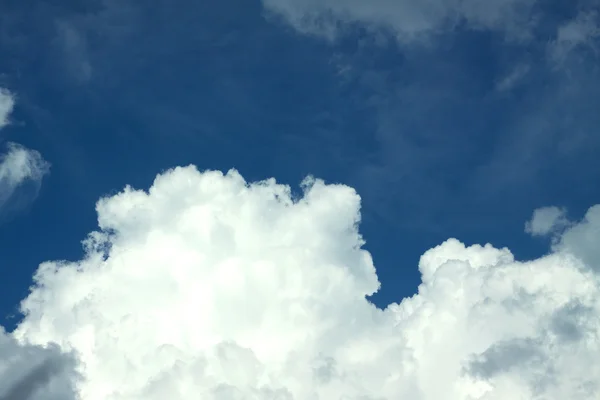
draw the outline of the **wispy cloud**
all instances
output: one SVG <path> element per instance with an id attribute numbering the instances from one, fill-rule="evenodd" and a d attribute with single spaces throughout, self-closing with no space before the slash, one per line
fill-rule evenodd
<path id="1" fill-rule="evenodd" d="M 58 39 L 62 46 L 65 61 L 65 65 L 74 79 L 80 82 L 85 82 L 91 79 L 93 71 L 88 55 L 88 47 L 85 36 L 80 33 L 73 25 L 68 22 L 61 21 L 56 23 L 57 35 Z"/>
<path id="2" fill-rule="evenodd" d="M 6 126 L 9 122 L 9 117 L 13 109 L 15 103 L 13 95 L 6 89 L 0 88 L 0 129 Z"/>
<path id="3" fill-rule="evenodd" d="M 7 152 L 0 156 L 0 220 L 22 209 L 30 204 L 37 196 L 42 183 L 42 179 L 50 171 L 50 165 L 42 156 L 38 151 L 32 150 L 15 143 L 9 143 Z"/>
<path id="4" fill-rule="evenodd" d="M 423 39 L 429 35 L 452 29 L 457 25 L 466 23 L 476 29 L 489 29 L 500 31 L 511 39 L 522 40 L 530 36 L 530 28 L 534 21 L 532 13 L 536 0 L 492 0 L 484 2 L 473 0 L 462 1 L 446 0 L 415 1 L 405 0 L 394 1 L 384 0 L 365 1 L 359 0 L 326 0 L 322 1 L 306 0 L 263 0 L 264 7 L 271 12 L 282 17 L 295 28 L 304 33 L 323 36 L 331 39 L 335 37 L 352 23 L 361 23 L 371 28 L 388 30 L 394 34 L 400 42 L 408 42 Z"/>
<path id="5" fill-rule="evenodd" d="M 405 223 L 414 218 L 415 224 L 422 228 L 453 217 L 444 211 L 449 203 L 465 213 L 485 209 L 500 197 L 531 207 L 543 199 L 523 199 L 524 189 L 532 196 L 539 190 L 549 190 L 547 186 L 567 185 L 565 176 L 575 175 L 583 184 L 570 190 L 577 192 L 598 175 L 592 167 L 592 152 L 600 148 L 600 140 L 595 132 L 600 116 L 592 106 L 600 99 L 595 89 L 600 81 L 597 69 L 598 16 L 587 1 L 578 1 L 558 11 L 540 0 L 472 2 L 434 0 L 425 2 L 328 0 L 323 2 L 304 0 L 263 0 L 263 6 L 303 33 L 345 39 L 332 43 L 333 50 L 344 55 L 337 57 L 342 84 L 347 81 L 364 94 L 359 100 L 372 110 L 377 127 L 364 135 L 374 136 L 381 146 L 370 160 L 356 163 L 359 184 L 368 200 L 389 198 L 390 206 L 377 205 L 387 221 L 393 214 Z M 395 40 L 381 41 L 363 39 L 376 30 Z M 397 215 L 400 204 L 411 205 L 412 215 Z M 347 43 L 370 42 L 368 52 L 358 45 L 349 50 Z M 394 196 L 390 195 L 389 187 L 398 189 Z"/>
<path id="6" fill-rule="evenodd" d="M 496 88 L 500 92 L 509 91 L 517 85 L 521 81 L 524 79 L 529 72 L 531 67 L 526 64 L 519 64 L 511 70 L 508 74 L 497 81 Z"/>
<path id="7" fill-rule="evenodd" d="M 550 53 L 552 57 L 556 62 L 561 63 L 565 60 L 571 51 L 578 47 L 591 47 L 597 55 L 599 50 L 593 40 L 600 37 L 599 15 L 597 11 L 593 10 L 587 10 L 585 11 L 580 11 L 574 19 L 568 21 L 560 26 L 557 31 L 556 39 L 550 43 Z"/>
<path id="8" fill-rule="evenodd" d="M 526 232 L 534 236 L 542 236 L 547 235 L 556 230 L 563 228 L 567 225 L 566 210 L 555 206 L 548 207 L 544 207 L 536 209 L 533 214 L 531 220 L 526 223 L 525 228 Z"/>
<path id="9" fill-rule="evenodd" d="M 37 196 L 44 177 L 50 170 L 50 165 L 38 151 L 29 149 L 16 143 L 9 142 L 6 146 L 6 152 L 0 155 L 0 221 L 29 205 Z M 7 90 L 0 88 L 0 129 L 8 125 L 10 116 L 15 104 L 14 95 Z"/>
<path id="10" fill-rule="evenodd" d="M 44 176 L 49 172 L 50 165 L 37 151 L 28 149 L 16 143 L 8 142 L 6 154 L 0 155 L 0 220 L 30 204 L 37 196 Z M 13 95 L 9 91 L 0 88 L 0 129 L 9 124 L 9 117 L 15 103 Z"/>
<path id="11" fill-rule="evenodd" d="M 48 164 L 37 151 L 28 149 L 15 143 L 8 143 L 8 152 L 2 157 L 0 165 L 0 181 L 11 186 L 17 186 L 25 181 L 29 179 L 39 181 L 48 171 Z"/>

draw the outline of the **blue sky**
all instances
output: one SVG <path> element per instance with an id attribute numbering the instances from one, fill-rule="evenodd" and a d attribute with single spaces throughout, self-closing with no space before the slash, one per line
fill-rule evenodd
<path id="1" fill-rule="evenodd" d="M 153 1 L 151 6 L 138 2 L 46 2 L 42 3 L 6 2 L 2 5 L 0 83 L 16 95 L 15 109 L 0 138 L 5 143 L 13 141 L 40 152 L 52 166 L 34 202 L 17 212 L 4 212 L 0 231 L 2 279 L 0 305 L 2 317 L 9 315 L 28 289 L 32 273 L 41 261 L 77 258 L 81 253 L 80 240 L 97 225 L 94 205 L 99 196 L 114 193 L 128 184 L 144 189 L 157 173 L 172 166 L 194 164 L 201 169 L 238 169 L 249 181 L 272 176 L 295 187 L 308 174 L 355 187 L 363 199 L 361 230 L 373 255 L 383 287 L 374 300 L 383 305 L 413 293 L 420 278 L 415 267 L 423 251 L 451 236 L 470 243 L 492 242 L 528 259 L 546 252 L 546 243 L 528 238 L 522 227 L 535 208 L 550 205 L 566 206 L 578 218 L 599 197 L 597 153 L 600 148 L 598 101 L 600 97 L 597 44 L 593 34 L 572 45 L 558 42 L 559 29 L 582 13 L 594 10 L 595 2 L 538 1 L 528 12 L 538 18 L 527 39 L 511 38 L 509 28 L 476 27 L 464 20 L 451 29 L 433 30 L 414 40 L 398 39 L 393 29 L 377 30 L 375 22 L 350 21 L 330 39 L 297 30 L 283 17 L 260 3 L 229 0 L 208 6 L 189 1 Z"/>
<path id="2" fill-rule="evenodd" d="M 108 398 L 111 389 L 129 399 L 151 399 L 173 394 L 130 382 L 155 382 L 159 369 L 151 370 L 152 361 L 171 356 L 163 339 L 185 354 L 231 351 L 237 369 L 253 356 L 293 398 L 399 398 L 464 400 L 469 393 L 458 366 L 472 379 L 490 382 L 505 372 L 511 387 L 494 386 L 496 398 L 521 398 L 547 390 L 548 398 L 587 399 L 600 392 L 593 352 L 580 340 L 595 321 L 583 317 L 600 310 L 600 304 L 587 302 L 600 294 L 597 260 L 600 186 L 600 111 L 600 1 L 596 0 L 432 0 L 423 2 L 375 0 L 227 0 L 206 3 L 189 0 L 126 0 L 44 1 L 4 0 L 0 6 L 0 322 L 15 339 L 81 351 L 76 363 L 90 367 L 78 393 L 83 400 Z M 272 183 L 241 189 L 239 175 L 216 176 L 189 169 L 164 172 L 191 163 L 201 171 L 236 169 L 249 183 L 272 177 L 291 186 L 298 204 L 285 208 L 286 191 Z M 0 379 L 0 395 L 47 383 L 36 380 L 29 353 L 23 359 L 25 378 Z M 319 364 L 319 381 L 301 381 L 303 372 L 279 369 L 284 356 L 295 366 Z M 213 235 L 207 248 L 200 238 L 203 227 L 231 214 L 240 218 Z M 360 230 L 377 272 L 375 277 L 353 225 L 358 206 L 350 186 L 360 195 Z M 42 368 L 60 364 L 68 382 L 74 376 L 61 355 L 46 353 Z M 129 382 L 120 382 L 120 354 L 138 366 Z M 359 377 L 363 388 L 344 382 L 332 387 L 336 369 Z M 305 352 L 316 359 L 297 358 L 302 335 L 318 338 Z M 81 242 L 100 225 L 100 231 L 85 254 Z M 382 310 L 374 312 L 363 298 L 377 289 L 377 278 L 382 288 L 370 298 Z M 303 193 L 300 184 L 309 174 L 326 182 L 316 182 Z M 210 202 L 213 211 L 197 214 L 192 202 Z M 219 260 L 203 268 L 187 270 L 189 262 Z M 19 348 L 0 329 L 0 346 Z M 256 255 L 264 256 L 264 270 L 253 269 Z M 400 357 L 415 368 L 395 371 Z M 146 320 L 155 324 L 157 338 L 145 331 Z M 125 186 L 152 191 L 147 195 L 122 190 Z M 547 331 L 569 344 L 555 347 Z M 483 335 L 471 316 L 491 330 Z M 235 377 L 222 381 L 244 390 Z M 241 307 L 244 318 L 226 319 Z M 138 338 L 148 353 L 135 353 Z M 56 384 L 57 394 L 76 390 Z M 371 360 L 357 367 L 352 356 Z M 216 382 L 211 399 L 222 399 Z M 85 344 L 90 331 L 98 347 Z M 185 237 L 173 234 L 175 220 Z M 465 324 L 448 325 L 448 315 Z M 288 306 L 290 293 L 302 293 Z M 519 304 L 523 319 L 509 305 Z M 430 356 L 429 349 L 438 349 L 443 356 Z M 21 300 L 27 316 L 18 315 Z M 55 367 L 46 376 L 63 374 Z M 431 373 L 440 384 L 430 386 Z"/>

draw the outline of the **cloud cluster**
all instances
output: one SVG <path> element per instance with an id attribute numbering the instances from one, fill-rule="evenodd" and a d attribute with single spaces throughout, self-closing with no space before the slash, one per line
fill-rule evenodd
<path id="1" fill-rule="evenodd" d="M 50 164 L 44 160 L 40 153 L 34 150 L 28 149 L 16 143 L 8 143 L 6 153 L 0 155 L 0 218 L 5 218 L 7 214 L 12 213 L 25 206 L 35 199 L 40 188 L 43 177 L 49 172 Z M 13 109 L 15 103 L 13 95 L 9 91 L 0 88 L 0 129 L 9 124 L 9 117 Z M 19 192 L 18 190 L 28 183 L 27 190 Z"/>
<path id="2" fill-rule="evenodd" d="M 380 288 L 374 265 L 359 232 L 360 198 L 352 188 L 306 179 L 301 197 L 272 179 L 249 184 L 236 172 L 199 171 L 192 166 L 170 170 L 158 176 L 149 191 L 126 189 L 97 203 L 99 229 L 85 239 L 85 258 L 75 261 L 46 262 L 38 267 L 31 293 L 21 304 L 25 317 L 13 334 L 22 344 L 52 346 L 76 354 L 77 393 L 82 400 L 187 399 L 299 399 L 411 399 L 418 400 L 591 399 L 600 395 L 599 336 L 600 282 L 586 261 L 586 252 L 573 246 L 579 228 L 592 236 L 600 221 L 592 216 L 585 223 L 572 225 L 563 245 L 550 255 L 530 262 L 516 262 L 509 250 L 477 245 L 468 247 L 453 238 L 426 252 L 418 265 L 423 278 L 417 294 L 381 311 L 364 298 Z"/>

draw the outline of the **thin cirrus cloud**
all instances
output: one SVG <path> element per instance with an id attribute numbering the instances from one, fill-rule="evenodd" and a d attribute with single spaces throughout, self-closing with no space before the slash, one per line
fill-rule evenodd
<path id="1" fill-rule="evenodd" d="M 0 88 L 0 129 L 4 128 L 9 122 L 9 118 L 14 106 L 15 101 L 13 96 L 8 90 Z"/>
<path id="2" fill-rule="evenodd" d="M 530 17 L 537 0 L 492 0 L 484 3 L 476 0 L 461 1 L 447 0 L 437 0 L 417 2 L 405 0 L 394 1 L 382 0 L 369 1 L 353 0 L 328 0 L 324 1 L 302 0 L 263 0 L 263 4 L 266 9 L 283 18 L 301 32 L 334 38 L 347 23 L 363 23 L 370 27 L 387 29 L 395 35 L 399 41 L 406 43 L 455 27 L 458 23 L 466 23 L 475 28 L 502 31 L 509 39 L 524 40 L 529 37 L 532 21 Z"/>
<path id="3" fill-rule="evenodd" d="M 383 220 L 389 220 L 391 214 L 414 229 L 442 230 L 460 223 L 443 210 L 451 202 L 457 209 L 472 203 L 471 211 L 490 209 L 495 199 L 502 197 L 513 203 L 504 210 L 524 207 L 518 212 L 524 212 L 544 201 L 542 195 L 529 203 L 520 193 L 544 193 L 548 187 L 568 186 L 569 176 L 576 175 L 584 188 L 597 180 L 593 156 L 600 145 L 595 133 L 599 114 L 589 105 L 598 103 L 597 85 L 600 79 L 597 68 L 598 25 L 597 0 L 583 0 L 562 4 L 532 0 L 455 1 L 451 0 L 412 1 L 308 0 L 262 0 L 264 10 L 304 34 L 332 39 L 344 37 L 332 45 L 340 71 L 342 86 L 363 91 L 373 120 L 374 160 L 356 162 L 356 185 L 361 188 L 369 205 L 371 198 L 394 200 L 377 203 Z M 495 211 L 487 221 L 498 224 Z M 391 36 L 398 40 L 379 40 Z M 482 149 L 490 153 L 482 158 Z M 478 217 L 472 226 L 482 223 Z M 412 212 L 399 214 L 408 208 Z"/>
<path id="4" fill-rule="evenodd" d="M 594 10 L 589 10 L 585 11 L 580 11 L 575 18 L 565 23 L 558 28 L 556 40 L 551 43 L 550 49 L 552 58 L 559 63 L 564 61 L 568 54 L 573 50 L 579 47 L 593 46 L 593 40 L 600 37 L 600 26 L 598 25 L 599 17 L 598 12 Z"/>
<path id="5" fill-rule="evenodd" d="M 457 1 L 453 0 L 434 0 L 418 2 L 406 0 L 393 1 L 383 0 L 366 1 L 356 0 L 327 0 L 323 1 L 305 0 L 261 0 L 266 10 L 282 18 L 295 28 L 304 33 L 334 39 L 348 24 L 359 23 L 371 28 L 389 30 L 402 44 L 425 38 L 430 35 L 452 30 L 459 24 L 465 24 L 474 29 L 484 29 L 502 33 L 507 39 L 517 42 L 527 42 L 533 38 L 533 34 L 545 4 L 537 0 L 492 0 L 484 2 L 476 0 Z M 581 9 L 578 16 L 559 27 L 557 38 L 558 52 L 562 53 L 566 47 L 576 42 L 582 43 L 598 34 L 597 13 L 584 7 L 589 2 L 581 1 Z"/>
<path id="6" fill-rule="evenodd" d="M 0 155 L 0 219 L 4 219 L 32 202 L 37 197 L 43 178 L 49 171 L 50 165 L 39 152 L 24 147 L 16 143 L 9 142 L 5 153 Z M 15 103 L 14 97 L 8 90 L 0 89 L 0 130 L 10 123 L 9 118 Z"/>
<path id="7" fill-rule="evenodd" d="M 7 355 L 31 353 L 30 363 L 21 367 L 30 371 L 42 363 L 34 358 L 38 346 L 60 349 L 53 374 L 19 373 L 18 377 L 39 376 L 40 391 L 28 393 L 29 399 L 44 400 L 59 392 L 81 400 L 120 399 L 336 399 L 491 400 L 544 398 L 550 400 L 597 398 L 600 393 L 598 351 L 600 283 L 586 248 L 574 243 L 600 226 L 598 218 L 572 223 L 549 255 L 529 262 L 518 262 L 507 248 L 464 244 L 453 238 L 424 253 L 418 266 L 423 280 L 415 295 L 383 309 L 376 308 L 365 297 L 377 291 L 380 285 L 372 259 L 359 232 L 361 198 L 352 188 L 309 178 L 303 182 L 303 196 L 293 196 L 290 188 L 271 179 L 248 184 L 238 172 L 199 171 L 192 166 L 170 170 L 158 176 L 149 190 L 126 189 L 97 203 L 99 229 L 84 240 L 85 256 L 79 261 L 42 263 L 34 276 L 34 287 L 21 305 L 24 318 L 12 334 L 19 346 L 4 336 L 0 351 Z M 19 372 L 19 368 L 0 369 L 0 382 L 6 382 L 4 374 Z"/>

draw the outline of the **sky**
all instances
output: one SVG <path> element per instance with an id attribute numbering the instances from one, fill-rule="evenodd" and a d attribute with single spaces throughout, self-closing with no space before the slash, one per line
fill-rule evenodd
<path id="1" fill-rule="evenodd" d="M 208 5 L 188 0 L 3 1 L 0 6 L 0 400 L 253 399 L 257 400 L 352 399 L 476 400 L 517 399 L 588 399 L 600 396 L 600 263 L 600 170 L 597 156 L 600 150 L 600 69 L 600 0 L 431 0 L 416 2 L 405 0 L 225 0 Z"/>

